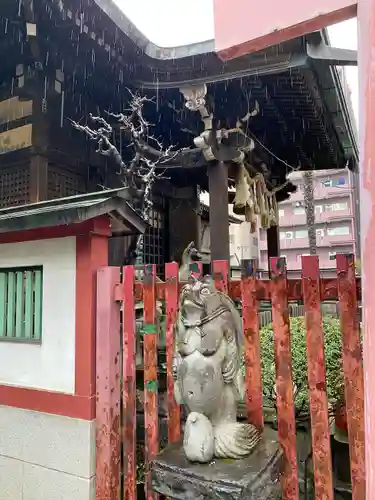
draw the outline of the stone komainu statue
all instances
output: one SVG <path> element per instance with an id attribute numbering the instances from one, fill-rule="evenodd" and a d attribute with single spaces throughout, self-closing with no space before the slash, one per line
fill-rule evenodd
<path id="1" fill-rule="evenodd" d="M 237 402 L 244 397 L 244 386 L 240 367 L 242 340 L 242 321 L 230 297 L 216 290 L 212 277 L 208 276 L 201 279 L 190 277 L 188 282 L 181 291 L 178 320 L 176 325 L 174 371 L 175 384 L 174 388 L 176 401 L 186 406 L 189 412 L 185 428 L 183 445 L 186 456 L 191 461 L 205 463 L 211 461 L 213 457 L 224 458 L 241 458 L 249 454 L 260 439 L 260 433 L 253 425 L 237 422 Z"/>

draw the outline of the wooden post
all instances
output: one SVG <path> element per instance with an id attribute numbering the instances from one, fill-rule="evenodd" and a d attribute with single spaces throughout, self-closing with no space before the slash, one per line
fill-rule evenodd
<path id="1" fill-rule="evenodd" d="M 229 247 L 229 220 L 228 197 L 228 166 L 223 162 L 219 162 L 215 165 L 208 168 L 210 204 L 210 241 L 211 263 L 215 260 L 225 260 L 229 261 L 230 254 Z"/>
<path id="2" fill-rule="evenodd" d="M 30 164 L 30 203 L 34 203 L 47 200 L 48 198 L 48 158 L 44 155 L 36 154 L 31 157 Z"/>
<path id="3" fill-rule="evenodd" d="M 171 198 L 169 204 L 169 226 L 170 230 L 169 241 L 169 254 L 172 259 L 179 262 L 183 252 L 190 242 L 194 241 L 197 248 L 200 248 L 200 232 L 199 201 L 199 197 L 196 188 L 175 189 L 175 197 Z"/>
<path id="4" fill-rule="evenodd" d="M 267 260 L 268 264 L 269 278 L 270 278 L 272 273 L 270 266 L 271 258 L 280 257 L 280 247 L 279 230 L 279 226 L 272 226 L 267 229 Z"/>
<path id="5" fill-rule="evenodd" d="M 268 261 L 269 263 L 269 259 L 275 257 L 279 257 L 280 251 L 279 230 L 279 226 L 271 226 L 267 231 L 267 243 Z"/>
<path id="6" fill-rule="evenodd" d="M 30 164 L 30 203 L 48 200 L 48 160 L 47 155 L 49 136 L 47 117 L 47 109 L 44 109 L 43 100 L 47 76 L 42 73 L 37 73 L 34 78 L 33 100 L 32 129 L 32 154 Z"/>

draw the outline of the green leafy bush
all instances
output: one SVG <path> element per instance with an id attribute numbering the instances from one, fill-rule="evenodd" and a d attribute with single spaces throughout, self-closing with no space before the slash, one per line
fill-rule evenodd
<path id="1" fill-rule="evenodd" d="M 323 325 L 325 348 L 326 374 L 327 392 L 329 402 L 333 407 L 336 402 L 341 400 L 343 395 L 344 385 L 341 356 L 341 334 L 340 323 L 338 319 L 326 316 L 323 320 Z M 307 413 L 309 409 L 308 380 L 307 369 L 306 342 L 306 336 L 305 321 L 303 317 L 290 318 L 291 340 L 292 359 L 293 381 L 295 385 L 295 407 L 297 415 Z M 261 348 L 261 360 L 263 391 L 265 402 L 274 405 L 276 401 L 275 392 L 275 381 L 274 336 L 272 324 L 268 324 L 260 330 Z"/>

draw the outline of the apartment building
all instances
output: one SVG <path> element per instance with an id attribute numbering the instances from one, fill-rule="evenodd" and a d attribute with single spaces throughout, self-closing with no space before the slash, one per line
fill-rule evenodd
<path id="1" fill-rule="evenodd" d="M 353 173 L 348 170 L 327 170 L 314 172 L 314 188 L 315 222 L 319 260 L 321 270 L 326 276 L 333 275 L 335 271 L 335 254 L 351 253 L 359 255 L 359 233 L 356 215 L 358 202 L 357 189 L 357 174 Z M 289 275 L 300 275 L 301 269 L 301 256 L 309 254 L 309 245 L 304 201 L 303 178 L 303 172 L 293 172 L 290 179 L 298 186 L 298 190 L 287 200 L 279 205 L 280 249 L 280 254 L 286 258 Z M 267 245 L 266 230 L 260 229 L 260 270 L 267 270 Z"/>

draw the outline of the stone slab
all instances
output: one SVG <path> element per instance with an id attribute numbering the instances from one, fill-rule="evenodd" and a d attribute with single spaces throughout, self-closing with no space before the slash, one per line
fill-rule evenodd
<path id="1" fill-rule="evenodd" d="M 216 459 L 208 464 L 193 464 L 187 460 L 182 449 L 181 443 L 169 446 L 158 455 L 151 465 L 151 478 L 153 490 L 168 497 L 183 500 L 249 500 L 253 499 L 262 500 L 272 500 L 281 498 L 280 476 L 283 453 L 277 441 L 277 433 L 271 430 L 267 430 L 261 441 L 249 457 L 240 460 Z"/>

